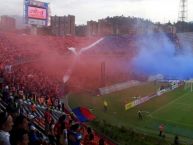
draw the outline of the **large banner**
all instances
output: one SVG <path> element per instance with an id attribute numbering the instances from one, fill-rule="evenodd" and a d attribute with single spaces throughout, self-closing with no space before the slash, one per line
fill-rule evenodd
<path id="1" fill-rule="evenodd" d="M 140 98 L 133 101 L 125 105 L 125 110 L 128 110 L 132 108 L 145 102 L 151 99 L 153 97 L 147 96 Z M 153 96 L 155 96 L 154 94 Z"/>

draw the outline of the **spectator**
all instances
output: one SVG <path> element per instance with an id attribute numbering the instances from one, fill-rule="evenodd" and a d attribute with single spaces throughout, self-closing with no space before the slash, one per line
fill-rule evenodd
<path id="1" fill-rule="evenodd" d="M 68 138 L 69 139 L 68 142 L 69 145 L 80 145 L 81 141 L 83 137 L 81 133 L 79 132 L 80 126 L 77 122 L 76 124 L 72 125 L 69 131 Z"/>
<path id="2" fill-rule="evenodd" d="M 28 132 L 24 129 L 19 129 L 17 130 L 13 133 L 12 133 L 10 137 L 10 141 L 11 145 L 28 145 L 29 141 Z"/>
<path id="3" fill-rule="evenodd" d="M 57 140 L 57 145 L 63 144 L 62 140 L 67 140 L 67 131 L 65 123 L 66 117 L 66 115 L 62 115 L 59 119 L 54 128 L 54 132 Z"/>
<path id="4" fill-rule="evenodd" d="M 84 138 L 84 143 L 85 145 L 88 144 L 88 143 L 90 139 L 88 138 L 90 138 L 90 134 L 92 134 L 92 130 L 89 126 L 87 129 L 87 133 Z"/>
<path id="5" fill-rule="evenodd" d="M 48 137 L 51 145 L 55 145 L 54 129 L 55 125 L 54 119 L 52 119 L 49 125 Z"/>
<path id="6" fill-rule="evenodd" d="M 37 144 L 42 142 L 43 137 L 42 136 L 35 127 L 36 126 L 31 125 L 30 128 L 29 136 L 30 142 L 31 145 Z"/>
<path id="7" fill-rule="evenodd" d="M 1 113 L 0 114 L 0 144 L 3 145 L 10 145 L 10 141 L 9 139 L 10 135 L 9 132 L 11 131 L 13 124 L 13 119 L 11 115 L 10 116 L 7 112 L 3 112 Z"/>
<path id="8" fill-rule="evenodd" d="M 13 130 L 22 129 L 27 130 L 25 131 L 29 131 L 29 123 L 26 117 L 22 115 L 18 116 L 15 120 L 13 128 Z"/>
<path id="9" fill-rule="evenodd" d="M 105 145 L 105 142 L 103 138 L 102 137 L 99 141 L 99 145 Z"/>
<path id="10" fill-rule="evenodd" d="M 19 114 L 18 111 L 18 107 L 17 109 L 15 102 L 11 101 L 12 102 L 9 102 L 7 107 L 6 110 L 13 118 L 14 121 L 15 119 Z"/>
<path id="11" fill-rule="evenodd" d="M 51 110 L 50 110 L 47 108 L 44 114 L 45 122 L 45 131 L 48 132 L 49 132 L 49 126 L 51 122 L 52 118 Z"/>
<path id="12" fill-rule="evenodd" d="M 31 105 L 31 111 L 34 116 L 36 111 L 36 106 L 33 102 Z"/>
<path id="13" fill-rule="evenodd" d="M 89 140 L 87 144 L 88 145 L 97 145 L 94 141 L 94 134 L 90 133 L 92 134 L 89 134 Z"/>

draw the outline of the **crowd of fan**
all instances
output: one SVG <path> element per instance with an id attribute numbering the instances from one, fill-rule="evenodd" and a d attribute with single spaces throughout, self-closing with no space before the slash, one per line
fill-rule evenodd
<path id="1" fill-rule="evenodd" d="M 24 55 L 24 49 L 10 43 L 4 34 L 0 34 L 0 51 L 2 52 L 0 58 L 0 126 L 0 145 L 21 145 L 34 144 L 67 145 L 93 145 L 97 144 L 101 145 L 105 144 L 103 138 L 99 139 L 99 135 L 97 135 L 94 131 L 78 121 L 74 115 L 65 108 L 64 104 L 61 103 L 59 99 L 60 92 L 61 82 L 55 78 L 52 78 L 40 71 L 35 69 L 28 64 L 13 65 L 6 69 L 7 64 L 13 64 L 17 61 L 16 57 Z M 47 109 L 43 109 L 43 117 L 37 116 L 36 111 L 38 106 L 42 106 Z M 58 118 L 53 118 L 53 109 L 56 108 L 61 112 L 61 116 Z M 37 52 L 33 54 L 31 50 L 25 51 L 27 58 L 31 58 L 28 55 L 35 57 Z M 29 106 L 27 111 L 26 106 Z M 43 128 L 42 130 L 41 125 Z"/>
<path id="2" fill-rule="evenodd" d="M 33 59 L 37 57 L 38 56 L 38 52 L 33 50 L 34 49 L 28 49 L 24 47 L 19 46 L 21 45 L 16 45 L 12 42 L 10 40 L 4 33 L 0 33 L 0 48 L 1 52 L 0 57 L 0 65 L 2 62 L 6 64 L 11 64 L 16 63 L 16 61 L 18 62 L 23 59 L 24 60 L 29 59 L 27 60 L 32 59 Z M 24 44 L 23 46 L 25 46 Z"/>
<path id="3" fill-rule="evenodd" d="M 40 105 L 44 105 L 48 108 L 54 107 L 61 110 L 62 112 L 66 112 L 57 120 L 54 120 L 51 109 L 46 109 L 44 112 L 44 118 L 40 118 L 43 120 L 44 128 L 45 135 L 49 137 L 49 143 L 54 145 L 55 144 L 59 145 L 61 144 L 78 145 L 83 144 L 87 145 L 91 144 L 97 144 L 94 141 L 94 135 L 89 127 L 88 130 L 88 134 L 85 136 L 85 128 L 81 127 L 81 124 L 77 122 L 73 114 L 67 115 L 68 112 L 65 110 L 64 106 L 57 106 L 53 103 L 49 104 L 49 100 L 47 94 L 52 96 L 54 92 L 48 82 L 42 78 L 42 80 L 38 80 L 43 84 L 48 84 L 48 86 L 41 85 L 36 83 L 35 79 L 29 80 L 25 77 L 25 67 L 21 68 L 23 69 L 13 68 L 12 72 L 6 72 L 2 69 L 0 74 L 1 82 L 0 92 L 1 96 L 1 103 L 4 103 L 6 107 L 0 114 L 0 140 L 2 143 L 2 145 L 17 145 L 36 144 L 40 144 L 45 143 L 43 135 L 37 131 L 33 124 L 33 119 L 30 123 L 28 119 L 30 118 L 29 114 L 35 118 L 36 106 Z M 27 113 L 24 110 L 25 100 L 31 100 L 30 108 Z M 35 98 L 41 96 L 45 94 L 43 104 Z M 36 124 L 40 125 L 40 121 Z M 38 77 L 44 77 L 41 75 Z M 49 91 L 43 91 L 45 90 L 51 90 Z M 10 132 L 10 137 L 8 136 Z M 45 87 L 49 87 L 49 89 Z M 55 98 L 54 97 L 49 98 Z"/>

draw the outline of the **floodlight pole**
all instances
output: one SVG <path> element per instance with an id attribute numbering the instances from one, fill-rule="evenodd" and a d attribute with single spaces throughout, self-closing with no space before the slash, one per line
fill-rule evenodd
<path id="1" fill-rule="evenodd" d="M 102 86 L 106 86 L 106 66 L 105 62 L 102 62 L 101 65 L 101 78 Z"/>
<path id="2" fill-rule="evenodd" d="M 187 21 L 188 13 L 188 0 L 180 0 L 180 6 L 178 20 L 179 21 L 183 22 Z"/>

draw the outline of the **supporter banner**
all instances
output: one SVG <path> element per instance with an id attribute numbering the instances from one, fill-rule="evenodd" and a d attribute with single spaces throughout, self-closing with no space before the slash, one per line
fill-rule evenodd
<path id="1" fill-rule="evenodd" d="M 90 111 L 87 107 L 79 107 L 77 108 L 76 108 L 72 110 L 74 114 L 75 114 L 79 121 L 84 122 L 91 121 L 95 119 L 97 117 L 91 112 Z"/>
<path id="2" fill-rule="evenodd" d="M 157 96 L 159 96 L 165 93 L 170 91 L 172 89 L 168 88 L 166 89 L 164 89 L 157 91 Z"/>
<path id="3" fill-rule="evenodd" d="M 132 108 L 145 102 L 151 99 L 153 97 L 147 96 L 140 98 L 133 101 L 125 105 L 125 110 L 128 110 Z M 154 94 L 154 96 L 155 96 L 155 95 Z"/>
<path id="4" fill-rule="evenodd" d="M 125 110 L 128 110 L 134 107 L 135 106 L 134 102 L 131 102 L 125 105 Z"/>

